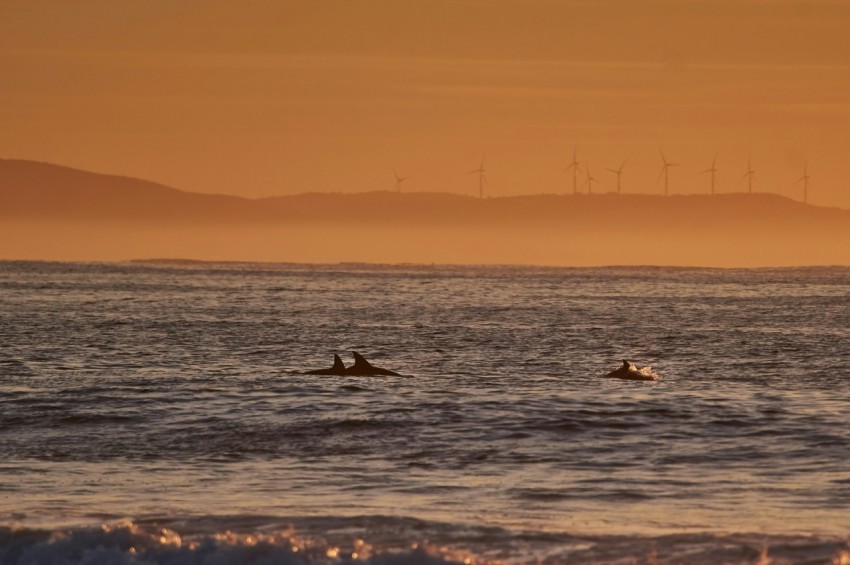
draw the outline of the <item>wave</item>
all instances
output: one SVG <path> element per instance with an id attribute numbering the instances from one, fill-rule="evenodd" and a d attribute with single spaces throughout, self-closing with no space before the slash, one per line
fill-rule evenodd
<path id="1" fill-rule="evenodd" d="M 274 531 L 237 532 L 230 530 L 196 534 L 182 534 L 170 528 L 126 520 L 97 527 L 53 530 L 0 527 L 0 563 L 7 565 L 88 565 L 103 564 L 116 565 L 135 564 L 204 565 L 213 563 L 217 565 L 301 565 L 347 563 L 354 562 L 378 565 L 430 565 L 474 562 L 469 557 L 453 558 L 448 550 L 417 544 L 403 551 L 390 550 L 378 553 L 369 543 L 357 537 L 345 546 L 334 545 L 325 540 L 309 537 L 299 537 L 290 526 Z"/>
<path id="2" fill-rule="evenodd" d="M 515 532 L 495 527 L 448 524 L 382 516 L 302 518 L 291 523 L 263 516 L 243 517 L 197 517 L 190 519 L 124 520 L 91 527 L 40 529 L 0 526 L 0 563 L 11 565 L 165 564 L 170 565 L 299 565 L 355 563 L 379 565 L 495 564 L 674 563 L 710 564 L 819 563 L 850 564 L 850 541 L 800 536 L 681 534 L 651 537 L 616 535 L 582 537 L 548 532 Z"/>

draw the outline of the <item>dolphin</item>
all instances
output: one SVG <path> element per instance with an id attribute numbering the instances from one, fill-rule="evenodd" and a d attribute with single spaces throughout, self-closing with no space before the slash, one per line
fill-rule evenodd
<path id="1" fill-rule="evenodd" d="M 315 375 L 345 375 L 347 370 L 338 354 L 334 354 L 334 362 L 332 367 L 327 369 L 322 369 L 307 371 L 306 374 Z"/>
<path id="2" fill-rule="evenodd" d="M 355 360 L 354 365 L 345 369 L 345 375 L 362 376 L 403 376 L 391 370 L 373 366 L 363 357 L 359 353 L 352 351 Z"/>
<path id="3" fill-rule="evenodd" d="M 639 368 L 628 361 L 624 359 L 621 366 L 615 370 L 608 373 L 604 377 L 611 378 L 617 378 L 627 380 L 649 381 L 653 380 L 657 380 L 661 377 L 648 367 Z"/>

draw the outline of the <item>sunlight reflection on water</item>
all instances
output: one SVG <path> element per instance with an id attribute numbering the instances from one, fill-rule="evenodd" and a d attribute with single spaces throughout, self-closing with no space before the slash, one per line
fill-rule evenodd
<path id="1" fill-rule="evenodd" d="M 782 270 L 397 268 L 232 265 L 179 267 L 2 263 L 0 267 L 0 374 L 0 490 L 0 511 L 23 523 L 48 526 L 88 522 L 93 516 L 210 515 L 328 516 L 398 515 L 449 523 L 483 524 L 544 532 L 660 535 L 689 532 L 846 535 L 850 528 L 850 428 L 847 421 L 850 269 Z M 308 377 L 303 370 L 329 366 L 335 352 L 350 364 L 352 349 L 410 378 Z M 662 382 L 639 383 L 599 379 L 626 358 L 659 371 Z"/>

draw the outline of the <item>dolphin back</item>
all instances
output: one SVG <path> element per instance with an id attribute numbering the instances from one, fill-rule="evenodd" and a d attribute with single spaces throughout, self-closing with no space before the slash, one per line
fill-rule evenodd
<path id="1" fill-rule="evenodd" d="M 652 371 L 650 367 L 639 368 L 635 365 L 632 364 L 627 360 L 623 358 L 621 366 L 605 375 L 608 378 L 614 378 L 626 380 L 647 381 L 659 380 L 661 377 Z"/>
<path id="2" fill-rule="evenodd" d="M 353 366 L 346 369 L 346 374 L 365 376 L 401 376 L 400 374 L 390 370 L 374 366 L 370 363 L 361 355 L 355 351 L 352 351 L 355 361 Z"/>
<path id="3" fill-rule="evenodd" d="M 339 356 L 335 354 L 334 357 L 333 367 L 326 369 L 320 369 L 308 371 L 304 374 L 313 375 L 344 375 L 346 371 L 344 364 Z"/>
<path id="4" fill-rule="evenodd" d="M 352 351 L 353 356 L 355 361 L 351 369 L 357 371 L 363 371 L 375 369 L 362 355 L 355 351 Z"/>

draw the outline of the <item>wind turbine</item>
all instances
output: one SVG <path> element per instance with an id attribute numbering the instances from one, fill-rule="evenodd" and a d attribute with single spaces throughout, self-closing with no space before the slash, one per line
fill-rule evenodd
<path id="1" fill-rule="evenodd" d="M 624 166 L 627 160 L 627 159 L 623 161 L 618 169 L 613 169 L 609 168 L 605 169 L 617 175 L 617 193 L 620 194 L 621 192 L 621 174 L 622 176 Z"/>
<path id="2" fill-rule="evenodd" d="M 394 168 L 393 171 L 395 178 L 395 187 L 397 192 L 399 193 L 401 192 L 402 184 L 405 179 L 406 181 L 408 177 L 400 177 Z"/>
<path id="3" fill-rule="evenodd" d="M 599 181 L 591 175 L 589 163 L 586 166 L 586 180 L 585 182 L 588 188 L 588 194 L 592 194 L 592 184 Z"/>
<path id="4" fill-rule="evenodd" d="M 717 170 L 716 165 L 717 155 L 716 153 L 712 163 L 711 168 L 701 171 L 702 174 L 711 173 L 711 194 L 714 195 L 715 193 L 716 176 Z"/>
<path id="5" fill-rule="evenodd" d="M 804 203 L 807 203 L 807 198 L 809 187 L 810 187 L 809 182 L 810 177 L 807 171 L 807 162 L 804 167 L 804 174 L 801 178 L 796 181 L 798 183 L 803 181 L 803 189 Z"/>
<path id="6" fill-rule="evenodd" d="M 751 162 L 751 158 L 748 158 L 748 169 L 746 173 L 740 179 L 748 178 L 748 191 L 751 195 L 752 191 L 752 187 L 753 177 L 755 172 L 752 168 Z"/>
<path id="7" fill-rule="evenodd" d="M 479 177 L 479 198 L 483 198 L 483 189 L 485 181 L 484 159 L 483 157 L 481 163 L 478 169 L 473 170 L 466 172 L 469 174 L 478 173 Z"/>
<path id="8" fill-rule="evenodd" d="M 663 165 L 659 178 L 659 181 L 662 175 L 664 176 L 665 192 L 665 196 L 669 196 L 669 168 L 674 166 L 678 166 L 678 163 L 671 163 L 667 161 L 663 151 L 659 148 L 662 157 Z"/>
<path id="9" fill-rule="evenodd" d="M 577 148 L 574 147 L 573 158 L 571 163 L 564 169 L 564 174 L 571 169 L 573 170 L 573 194 L 576 194 L 578 192 L 577 187 L 577 175 L 580 171 L 579 167 L 579 163 L 577 160 Z"/>

